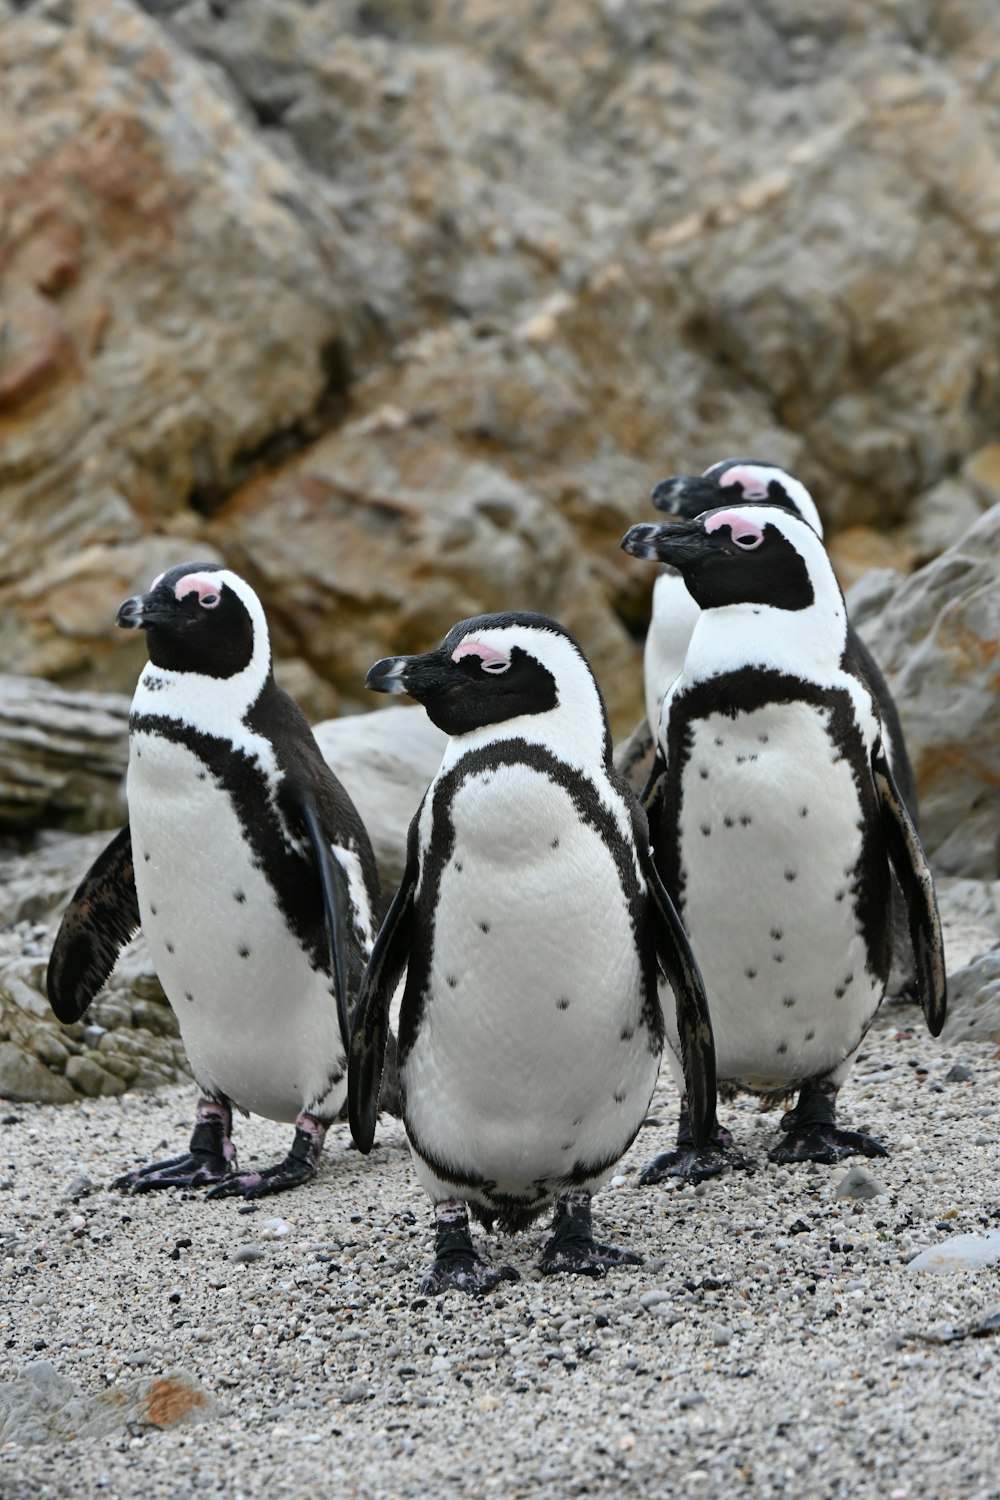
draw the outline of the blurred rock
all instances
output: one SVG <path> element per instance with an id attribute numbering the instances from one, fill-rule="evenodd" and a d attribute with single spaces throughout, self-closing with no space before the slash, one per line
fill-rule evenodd
<path id="1" fill-rule="evenodd" d="M 990 880 L 1000 875 L 1000 689 L 996 663 L 1000 644 L 1000 507 L 988 510 L 948 551 L 899 585 L 879 613 L 868 615 L 857 627 L 884 670 L 898 707 L 919 790 L 922 841 L 937 871 Z"/>
<path id="2" fill-rule="evenodd" d="M 115 1385 L 94 1394 L 79 1390 L 48 1361 L 40 1360 L 28 1363 L 0 1389 L 0 1442 L 21 1448 L 38 1444 L 137 1433 L 216 1419 L 222 1414 L 217 1399 L 186 1371 L 171 1371 L 155 1377 Z"/>
<path id="3" fill-rule="evenodd" d="M 955 973 L 949 973 L 948 1018 L 942 1035 L 946 1041 L 966 1040 L 1000 1042 L 1000 943 L 983 953 Z"/>
<path id="4" fill-rule="evenodd" d="M 387 903 L 393 895 L 404 870 L 408 827 L 427 788 L 439 768 L 447 736 L 430 722 L 422 707 L 393 705 L 378 712 L 323 722 L 313 727 L 324 758 L 344 785 L 357 806 L 373 844 Z"/>
<path id="5" fill-rule="evenodd" d="M 0 673 L 0 829 L 38 826 L 105 827 L 124 818 L 122 779 L 128 756 L 128 698 L 111 694 L 70 693 L 39 678 L 21 678 Z"/>
<path id="6" fill-rule="evenodd" d="M 130 690 L 142 648 L 109 625 L 120 596 L 208 546 L 250 572 L 280 623 L 278 648 L 359 708 L 362 668 L 381 651 L 431 643 L 456 618 L 500 605 L 540 606 L 567 619 L 592 657 L 620 736 L 639 718 L 636 657 L 652 576 L 617 550 L 624 526 L 646 514 L 652 481 L 742 451 L 790 465 L 815 492 L 831 532 L 901 524 L 919 496 L 923 513 L 894 533 L 892 561 L 929 557 L 942 538 L 943 494 L 960 464 L 965 492 L 986 505 L 996 496 L 995 416 L 1000 390 L 1000 160 L 1000 14 L 990 0 L 943 8 L 724 7 L 726 25 L 709 24 L 700 0 L 663 7 L 640 0 L 474 0 L 317 5 L 307 0 L 38 0 L 0 34 L 0 198 L 6 329 L 0 373 L 0 644 L 8 670 Z M 848 578 L 877 555 L 871 539 L 851 554 Z"/>
<path id="7" fill-rule="evenodd" d="M 35 4 L 0 31 L 0 213 L 6 226 L 0 254 L 5 300 L 5 336 L 0 365 L 0 485 L 3 491 L 0 555 L 3 660 L 14 670 L 124 687 L 134 682 L 133 656 L 108 628 L 119 599 L 167 565 L 190 556 L 199 516 L 260 453 L 339 395 L 346 377 L 339 350 L 346 316 L 334 269 L 345 237 L 322 205 L 300 205 L 301 179 L 255 136 L 234 100 L 158 26 L 125 0 L 76 0 L 73 5 Z M 145 539 L 178 517 L 177 541 Z"/>
<path id="8" fill-rule="evenodd" d="M 571 526 L 534 491 L 490 462 L 466 460 L 438 436 L 403 415 L 351 423 L 317 443 L 274 479 L 261 480 L 241 491 L 216 514 L 210 529 L 214 541 L 269 603 L 268 614 L 276 649 L 305 657 L 353 709 L 371 706 L 363 685 L 368 667 L 381 656 L 433 648 L 458 619 L 496 609 L 536 609 L 556 616 L 580 638 L 614 712 L 631 723 L 642 702 L 639 672 L 620 670 L 632 651 L 626 632 L 611 611 L 600 582 L 580 552 Z"/>

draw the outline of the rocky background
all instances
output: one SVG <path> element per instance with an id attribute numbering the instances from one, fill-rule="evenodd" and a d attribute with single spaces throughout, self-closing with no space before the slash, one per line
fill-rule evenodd
<path id="1" fill-rule="evenodd" d="M 812 488 L 855 619 L 895 687 L 911 749 L 948 932 L 956 1035 L 1000 1036 L 1000 15 L 994 0 L 829 5 L 798 0 L 214 0 L 0 0 L 0 664 L 0 1096 L 58 1101 L 175 1079 L 184 1057 L 140 946 L 131 951 L 85 1025 L 57 1027 L 41 995 L 48 941 L 60 907 L 120 817 L 127 708 L 144 648 L 112 625 L 118 602 L 176 560 L 221 557 L 252 580 L 269 612 L 282 681 L 305 706 L 372 828 L 391 883 L 406 821 L 436 763 L 438 744 L 417 711 L 364 715 L 363 673 L 379 655 L 431 646 L 459 616 L 506 606 L 545 609 L 570 625 L 591 655 L 621 739 L 641 715 L 640 655 L 653 571 L 617 550 L 657 478 L 740 453 L 788 465 Z"/>

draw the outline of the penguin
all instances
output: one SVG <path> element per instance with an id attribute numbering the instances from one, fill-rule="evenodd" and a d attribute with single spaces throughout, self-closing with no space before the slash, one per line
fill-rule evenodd
<path id="1" fill-rule="evenodd" d="M 813 527 L 785 507 L 743 504 L 709 510 L 692 520 L 633 526 L 621 543 L 626 552 L 676 567 L 699 609 L 683 666 L 662 703 L 658 751 L 645 799 L 656 865 L 701 962 L 713 1018 L 719 1083 L 779 1099 L 797 1091 L 798 1103 L 781 1118 L 782 1138 L 770 1160 L 835 1162 L 850 1154 L 884 1155 L 885 1146 L 866 1133 L 843 1130 L 836 1124 L 835 1099 L 883 997 L 892 953 L 891 871 L 895 872 L 905 899 L 920 998 L 931 1034 L 939 1035 L 947 1011 L 943 947 L 932 877 L 887 759 L 877 702 L 850 649 L 845 604 L 828 557 Z M 695 1180 L 746 1163 L 716 1120 L 707 1151 L 692 1142 L 683 1101 L 676 1151 L 658 1157 L 641 1175 L 646 1183 L 673 1175 Z"/>
<path id="2" fill-rule="evenodd" d="M 673 476 L 656 483 L 651 495 L 652 505 L 669 516 L 691 519 L 717 506 L 761 501 L 787 508 L 807 522 L 822 540 L 825 531 L 810 490 L 792 474 L 772 463 L 732 457 L 716 463 L 699 476 Z M 660 708 L 667 690 L 681 669 L 699 609 L 678 571 L 668 566 L 656 579 L 644 653 L 644 684 L 647 719 L 653 743 L 658 735 Z M 919 825 L 916 783 L 894 700 L 878 664 L 853 628 L 848 626 L 849 650 L 875 693 L 882 722 L 886 752 L 899 790 L 915 825 Z"/>
<path id="3" fill-rule="evenodd" d="M 348 1096 L 351 1131 L 362 1153 L 372 1146 L 390 1001 L 405 967 L 397 1052 L 402 1110 L 417 1176 L 435 1206 L 435 1260 L 423 1279 L 424 1291 L 482 1293 L 517 1273 L 489 1265 L 470 1237 L 468 1213 L 508 1231 L 524 1229 L 551 1203 L 555 1212 L 539 1265 L 542 1272 L 603 1275 L 611 1265 L 641 1263 L 638 1254 L 594 1240 L 590 1200 L 636 1137 L 652 1095 L 665 1036 L 657 969 L 662 966 L 677 996 L 674 1029 L 696 1137 L 704 1142 L 716 1108 L 712 1032 L 697 962 L 651 862 L 645 816 L 613 765 L 608 718 L 600 691 L 580 646 L 560 624 L 541 614 L 513 612 L 474 617 L 455 624 L 435 651 L 380 660 L 369 671 L 366 684 L 375 691 L 412 695 L 449 737 L 441 765 L 409 827 L 406 870 L 374 947 L 360 993 L 350 1051 Z"/>
<path id="4" fill-rule="evenodd" d="M 257 594 L 241 576 L 215 563 L 184 563 L 159 574 L 146 594 L 124 600 L 116 617 L 120 628 L 146 631 L 149 656 L 130 709 L 127 793 L 129 820 L 96 861 L 69 902 L 47 968 L 48 999 L 57 1017 L 66 1024 L 80 1019 L 110 974 L 121 949 L 140 927 L 178 1024 L 200 1095 L 188 1154 L 131 1170 L 115 1184 L 131 1192 L 210 1185 L 209 1196 L 259 1197 L 292 1187 L 314 1176 L 326 1131 L 345 1101 L 349 1009 L 373 943 L 382 896 L 369 837 L 348 795 L 324 762 L 304 715 L 274 681 L 266 618 Z M 284 1161 L 260 1171 L 239 1173 L 231 1132 L 233 1108 L 295 1125 L 294 1141 Z"/>

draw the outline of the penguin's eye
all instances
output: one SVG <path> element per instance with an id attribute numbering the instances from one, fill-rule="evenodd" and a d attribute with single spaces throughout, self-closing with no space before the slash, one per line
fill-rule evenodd
<path id="1" fill-rule="evenodd" d="M 204 576 L 193 574 L 180 579 L 174 590 L 175 596 L 181 603 L 195 594 L 199 607 L 206 609 L 215 609 L 221 601 L 221 592 L 216 582 L 210 581 Z"/>
<path id="2" fill-rule="evenodd" d="M 758 548 L 763 542 L 763 534 L 757 530 L 737 531 L 735 527 L 730 531 L 733 542 L 743 550 L 749 551 Z"/>
<path id="3" fill-rule="evenodd" d="M 479 670 L 490 675 L 500 675 L 510 668 L 510 657 L 505 653 L 485 643 L 472 640 L 466 640 L 460 644 L 452 654 L 452 660 L 464 670 L 473 673 Z"/>

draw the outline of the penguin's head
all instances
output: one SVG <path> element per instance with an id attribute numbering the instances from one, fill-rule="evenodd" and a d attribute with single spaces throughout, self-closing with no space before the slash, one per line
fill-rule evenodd
<path id="1" fill-rule="evenodd" d="M 660 481 L 651 492 L 652 505 L 666 514 L 684 519 L 693 519 L 708 510 L 727 505 L 738 505 L 744 502 L 760 502 L 782 507 L 801 517 L 822 537 L 823 527 L 814 502 L 807 488 L 795 477 L 780 467 L 749 459 L 726 459 L 713 465 L 700 476 L 674 476 Z"/>
<path id="2" fill-rule="evenodd" d="M 267 626 L 258 597 L 246 581 L 220 564 L 210 563 L 180 563 L 156 577 L 147 593 L 126 599 L 117 610 L 116 623 L 123 629 L 140 629 L 146 632 L 149 657 L 154 666 L 176 673 L 193 673 L 216 679 L 230 679 L 247 670 L 256 657 L 270 659 Z"/>
<path id="3" fill-rule="evenodd" d="M 787 509 L 766 505 L 738 505 L 713 509 L 691 519 L 665 524 L 639 524 L 628 530 L 620 546 L 633 556 L 657 560 L 678 568 L 692 597 L 703 611 L 737 605 L 766 606 L 791 613 L 811 609 L 819 595 L 842 601 L 828 557 L 813 528 Z"/>
<path id="4" fill-rule="evenodd" d="M 533 719 L 576 708 L 584 720 L 598 720 L 603 740 L 607 733 L 607 721 L 600 693 L 581 648 L 561 625 L 541 613 L 513 612 L 486 615 L 464 620 L 453 626 L 437 649 L 421 655 L 392 657 L 376 662 L 367 674 L 366 685 L 375 691 L 413 696 L 424 706 L 432 722 L 453 737 L 517 719 Z"/>

